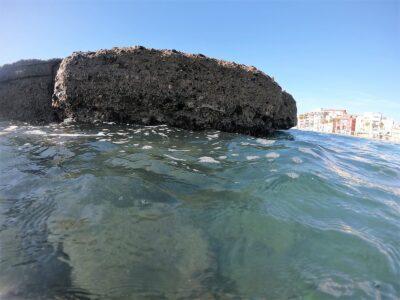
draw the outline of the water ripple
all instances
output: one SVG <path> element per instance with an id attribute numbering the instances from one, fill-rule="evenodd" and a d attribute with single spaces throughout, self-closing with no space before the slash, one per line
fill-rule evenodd
<path id="1" fill-rule="evenodd" d="M 165 298 L 320 299 L 333 298 L 366 299 L 400 299 L 400 145 L 340 136 L 301 132 L 294 130 L 261 139 L 216 131 L 193 132 L 164 126 L 142 126 L 106 124 L 89 125 L 53 124 L 46 126 L 32 126 L 22 123 L 0 122 L 0 299 L 76 299 Z"/>

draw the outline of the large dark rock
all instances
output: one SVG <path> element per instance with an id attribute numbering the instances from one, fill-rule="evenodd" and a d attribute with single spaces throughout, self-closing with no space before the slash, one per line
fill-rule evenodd
<path id="1" fill-rule="evenodd" d="M 190 129 L 216 129 L 231 132 L 237 132 L 255 135 L 263 135 L 278 129 L 288 129 L 296 125 L 296 104 L 291 95 L 283 91 L 272 78 L 255 68 L 196 55 L 182 53 L 174 50 L 157 50 L 140 47 L 116 48 L 94 52 L 76 52 L 63 60 L 57 73 L 53 98 L 53 105 L 57 110 L 60 118 L 72 118 L 79 122 L 110 121 L 149 124 L 163 123 L 174 126 Z"/>
<path id="2" fill-rule="evenodd" d="M 54 88 L 54 80 L 57 69 L 61 61 L 60 59 L 47 60 L 49 61 L 35 60 L 24 60 L 11 64 L 0 67 L 0 117 L 5 118 L 33 122 L 49 122 L 55 120 L 55 116 L 54 111 L 51 105 L 51 99 Z"/>

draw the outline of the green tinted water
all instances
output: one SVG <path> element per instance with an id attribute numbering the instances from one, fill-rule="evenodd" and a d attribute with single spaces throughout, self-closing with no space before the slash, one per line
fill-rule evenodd
<path id="1" fill-rule="evenodd" d="M 346 137 L 291 131 L 263 139 L 212 131 L 192 132 L 161 126 L 154 127 L 120 126 L 103 124 L 91 127 L 60 125 L 37 127 L 1 121 L 0 126 L 0 299 L 157 299 L 161 298 L 244 299 L 400 299 L 400 146 Z"/>

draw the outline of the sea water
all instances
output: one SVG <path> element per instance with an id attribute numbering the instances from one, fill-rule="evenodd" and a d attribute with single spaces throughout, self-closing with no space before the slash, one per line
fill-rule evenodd
<path id="1" fill-rule="evenodd" d="M 87 126 L 60 124 L 37 126 L 2 121 L 0 125 L 0 299 L 310 299 L 400 299 L 400 145 L 335 135 L 329 135 L 291 130 L 263 138 L 219 132 L 214 130 L 194 132 L 165 126 L 142 126 L 106 124 Z"/>

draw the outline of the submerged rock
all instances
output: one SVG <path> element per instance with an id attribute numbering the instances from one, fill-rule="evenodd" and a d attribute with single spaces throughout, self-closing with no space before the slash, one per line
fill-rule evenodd
<path id="1" fill-rule="evenodd" d="M 57 69 L 61 61 L 59 58 L 45 61 L 39 60 L 22 60 L 18 62 L 0 67 L 0 118 L 6 118 L 37 123 L 54 121 L 56 116 L 51 105 L 51 99 L 54 87 L 54 80 Z"/>
<path id="2" fill-rule="evenodd" d="M 216 129 L 229 132 L 236 132 L 254 135 L 264 135 L 278 129 L 288 129 L 296 125 L 296 104 L 292 96 L 284 91 L 272 78 L 255 68 L 210 58 L 201 55 L 187 54 L 172 50 L 157 50 L 140 47 L 131 47 L 91 52 L 76 52 L 63 60 L 57 73 L 53 98 L 53 105 L 61 118 L 72 118 L 79 122 L 112 121 L 146 124 L 164 124 L 189 129 Z"/>
<path id="3" fill-rule="evenodd" d="M 109 299 L 120 299 L 123 295 L 125 299 L 152 298 L 182 299 L 197 298 L 209 298 L 205 283 L 212 274 L 215 263 L 208 244 L 201 231 L 188 224 L 165 204 L 159 203 L 150 203 L 145 208 L 133 207 L 118 208 L 113 205 L 104 205 L 98 221 L 94 222 L 88 218 L 81 222 L 75 219 L 61 221 L 54 218 L 48 223 L 53 234 L 51 240 L 55 245 L 59 243 L 58 238 L 62 237 L 63 249 L 67 256 L 72 269 L 72 276 L 76 285 L 92 294 Z"/>

